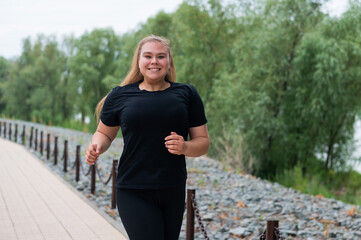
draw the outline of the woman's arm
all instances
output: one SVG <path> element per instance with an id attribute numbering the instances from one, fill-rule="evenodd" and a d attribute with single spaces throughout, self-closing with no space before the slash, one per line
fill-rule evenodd
<path id="1" fill-rule="evenodd" d="M 89 144 L 85 151 L 85 155 L 86 161 L 87 164 L 92 165 L 98 160 L 99 155 L 105 152 L 110 146 L 112 142 L 115 138 L 120 128 L 119 126 L 113 127 L 111 127 L 107 126 L 100 121 L 98 125 L 97 129 L 93 136 L 91 144 Z"/>
<path id="2" fill-rule="evenodd" d="M 194 127 L 189 129 L 190 140 L 185 142 L 183 137 L 172 131 L 171 134 L 164 139 L 166 140 L 165 144 L 167 148 L 170 153 L 179 155 L 183 154 L 190 157 L 197 157 L 206 154 L 208 151 L 210 142 L 206 123 L 202 126 Z"/>

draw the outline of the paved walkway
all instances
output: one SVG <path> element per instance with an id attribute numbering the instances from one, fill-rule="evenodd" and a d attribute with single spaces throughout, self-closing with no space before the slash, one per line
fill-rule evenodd
<path id="1" fill-rule="evenodd" d="M 82 240 L 102 239 L 117 240 L 127 239 L 124 235 L 82 199 L 57 177 L 52 174 L 49 169 L 45 166 L 22 146 L 4 139 L 0 137 L 0 240 L 36 240 L 40 239 L 53 240 L 65 240 L 69 239 Z"/>

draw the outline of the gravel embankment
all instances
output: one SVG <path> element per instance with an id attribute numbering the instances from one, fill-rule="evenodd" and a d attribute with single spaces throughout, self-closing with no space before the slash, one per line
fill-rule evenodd
<path id="1" fill-rule="evenodd" d="M 220 163 L 207 157 L 187 158 L 188 176 L 188 187 L 196 188 L 196 200 L 210 239 L 212 240 L 258 239 L 265 229 L 267 219 L 279 220 L 280 232 L 283 239 L 335 239 L 339 240 L 361 239 L 361 207 L 348 204 L 339 201 L 318 196 L 306 195 L 292 189 L 286 188 L 276 183 L 272 183 L 249 175 L 241 175 L 231 171 L 225 171 Z M 57 174 L 63 178 L 88 198 L 96 203 L 98 207 L 116 220 L 120 222 L 117 211 L 110 209 L 111 182 L 105 187 L 99 180 L 96 184 L 96 196 L 90 195 L 90 177 L 85 177 L 82 172 L 79 183 L 75 183 L 74 165 L 76 145 L 81 145 L 81 154 L 84 170 L 88 171 L 88 167 L 84 163 L 84 150 L 91 139 L 91 135 L 77 131 L 55 127 L 51 127 L 20 121 L 10 121 L 19 125 L 19 136 L 22 131 L 22 125 L 26 126 L 27 141 L 26 145 L 29 149 L 28 137 L 32 126 L 40 131 L 44 131 L 44 150 L 46 143 L 46 134 L 50 132 L 52 140 L 55 135 L 59 137 L 58 144 L 59 150 L 58 165 L 54 166 L 52 161 L 53 155 L 47 162 L 45 150 L 42 157 L 39 152 L 32 151 L 41 159 Z M 109 150 L 102 156 L 99 162 L 103 178 L 107 179 L 110 173 L 113 159 L 119 158 L 123 143 L 121 139 L 116 139 Z M 69 173 L 63 173 L 63 148 L 65 139 L 68 140 L 69 158 Z M 197 222 L 195 239 L 204 239 L 199 230 Z M 185 222 L 184 220 L 180 239 L 185 239 Z M 4 137 L 2 128 L 1 137 Z M 9 120 L 0 119 L 1 122 Z M 38 138 L 40 142 L 40 133 Z"/>

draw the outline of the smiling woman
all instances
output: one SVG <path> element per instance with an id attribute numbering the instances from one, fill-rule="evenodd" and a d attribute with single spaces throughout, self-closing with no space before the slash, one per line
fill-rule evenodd
<path id="1" fill-rule="evenodd" d="M 98 127 L 85 153 L 87 164 L 94 165 L 100 155 L 109 148 L 120 128 L 123 134 L 124 148 L 120 158 L 116 185 L 117 189 L 117 204 L 119 213 L 125 228 L 131 240 L 146 240 L 150 239 L 165 240 L 174 240 L 178 239 L 183 217 L 185 197 L 185 187 L 187 175 L 186 169 L 185 156 L 199 156 L 207 153 L 209 146 L 209 138 L 206 124 L 207 122 L 202 101 L 196 89 L 188 84 L 175 83 L 176 76 L 173 58 L 168 39 L 152 35 L 141 40 L 134 54 L 131 68 L 127 76 L 119 87 L 115 87 L 97 106 L 97 111 L 99 122 Z"/>

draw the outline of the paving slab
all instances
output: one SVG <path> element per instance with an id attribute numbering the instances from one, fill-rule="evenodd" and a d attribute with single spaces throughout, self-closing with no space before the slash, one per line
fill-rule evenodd
<path id="1" fill-rule="evenodd" d="M 0 138 L 0 240 L 36 240 L 40 239 L 51 240 L 65 240 L 69 239 L 78 240 L 124 240 L 128 239 L 123 233 L 92 207 L 88 203 L 72 190 L 24 147 L 13 142 Z"/>

